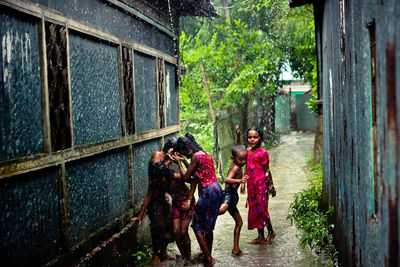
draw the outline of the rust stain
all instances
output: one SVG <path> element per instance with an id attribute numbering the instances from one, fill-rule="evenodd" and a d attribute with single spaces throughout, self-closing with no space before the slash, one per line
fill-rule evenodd
<path id="1" fill-rule="evenodd" d="M 395 53 L 396 44 L 395 37 L 393 42 L 386 45 L 386 71 L 387 109 L 387 114 L 389 133 L 389 139 L 393 132 L 395 139 L 395 144 L 391 144 L 396 151 L 396 157 L 398 157 L 399 151 L 398 152 L 399 138 L 399 130 L 397 122 L 396 90 L 396 57 Z M 399 225 L 398 212 L 398 196 L 399 192 L 398 175 L 398 160 L 394 159 L 396 163 L 395 171 L 396 175 L 394 191 L 394 197 L 392 197 L 392 188 L 389 186 L 389 231 L 388 235 L 389 239 L 389 262 L 388 266 L 399 266 L 399 248 L 398 229 Z M 392 147 L 387 149 L 393 149 Z"/>

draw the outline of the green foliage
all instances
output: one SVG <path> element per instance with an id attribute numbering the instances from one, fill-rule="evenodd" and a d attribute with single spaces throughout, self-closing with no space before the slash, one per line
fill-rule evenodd
<path id="1" fill-rule="evenodd" d="M 149 262 L 151 258 L 151 250 L 150 246 L 147 246 L 147 245 L 142 248 L 144 250 L 138 250 L 134 253 L 132 254 L 134 266 L 141 266 L 139 267 L 149 266 Z"/>
<path id="2" fill-rule="evenodd" d="M 294 71 L 297 76 L 303 78 L 305 82 L 309 82 L 313 91 L 313 96 L 307 104 L 309 108 L 313 111 L 316 116 L 318 115 L 318 108 L 315 102 L 318 98 L 317 77 L 317 64 L 316 60 L 315 37 L 313 14 L 313 9 L 312 5 L 306 5 L 304 6 L 290 9 L 287 24 L 286 39 L 289 45 L 287 47 L 288 58 L 292 71 Z"/>
<path id="3" fill-rule="evenodd" d="M 180 116 L 185 122 L 180 126 L 183 132 L 189 131 L 196 136 L 200 136 L 204 142 L 198 141 L 204 146 L 213 145 L 213 129 L 211 123 L 210 107 L 207 97 L 204 81 L 199 62 L 200 58 L 203 59 L 208 88 L 211 94 L 212 106 L 218 118 L 220 111 L 230 106 L 239 109 L 243 103 L 248 103 L 250 98 L 265 99 L 266 95 L 274 95 L 280 83 L 280 73 L 281 67 L 286 60 L 283 47 L 285 42 L 281 37 L 284 26 L 283 20 L 288 12 L 287 0 L 250 0 L 231 10 L 231 20 L 227 20 L 224 12 L 220 12 L 222 17 L 206 21 L 202 18 L 187 18 L 181 19 L 182 31 L 180 37 L 180 62 L 185 68 L 185 74 L 181 77 L 180 92 Z M 268 106 L 272 104 L 266 101 L 260 101 L 261 105 Z M 215 6 L 222 6 L 222 1 L 214 1 Z M 237 110 L 244 113 L 244 117 L 247 117 L 247 110 Z M 239 4 L 234 1 L 230 1 L 232 5 Z M 208 149 L 211 153 L 214 149 Z"/>
<path id="4" fill-rule="evenodd" d="M 334 208 L 330 207 L 328 211 L 323 211 L 319 209 L 318 204 L 321 199 L 322 185 L 322 162 L 319 164 L 314 166 L 311 159 L 309 162 L 310 169 L 312 174 L 310 178 L 310 184 L 308 188 L 294 195 L 294 202 L 290 204 L 288 219 L 290 219 L 292 223 L 295 221 L 298 228 L 303 229 L 300 243 L 303 248 L 308 245 L 313 249 L 322 254 L 323 258 L 328 261 L 329 265 L 333 266 L 336 260 L 337 252 L 333 244 L 333 238 L 332 234 L 334 225 L 330 223 Z"/>

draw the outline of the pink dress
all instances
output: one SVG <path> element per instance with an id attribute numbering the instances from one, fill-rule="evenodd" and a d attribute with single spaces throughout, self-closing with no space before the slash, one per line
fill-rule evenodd
<path id="1" fill-rule="evenodd" d="M 208 233 L 214 230 L 215 225 L 218 215 L 219 208 L 222 202 L 223 193 L 220 184 L 219 184 L 215 173 L 214 162 L 211 156 L 200 152 L 193 154 L 198 158 L 199 162 L 196 170 L 197 182 L 199 186 L 198 189 L 198 195 L 199 197 L 195 207 L 195 211 L 191 226 L 195 232 Z"/>
<path id="2" fill-rule="evenodd" d="M 262 228 L 267 225 L 267 221 L 270 217 L 268 210 L 268 189 L 267 178 L 265 174 L 263 166 L 267 165 L 269 161 L 269 155 L 267 151 L 260 147 L 250 156 L 251 147 L 247 149 L 247 160 L 246 167 L 248 178 L 247 184 L 248 198 L 248 229 L 251 230 L 257 228 Z"/>

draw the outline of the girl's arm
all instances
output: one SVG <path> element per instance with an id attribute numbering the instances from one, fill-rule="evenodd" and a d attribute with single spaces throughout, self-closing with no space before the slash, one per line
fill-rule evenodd
<path id="1" fill-rule="evenodd" d="M 237 124 L 235 127 L 236 136 L 237 134 L 236 144 L 239 145 L 241 144 L 240 137 L 240 132 L 239 127 Z"/>
<path id="2" fill-rule="evenodd" d="M 267 183 L 268 181 L 269 187 L 268 189 L 271 193 L 273 198 L 276 194 L 276 190 L 275 190 L 273 182 L 271 173 L 269 167 L 269 162 L 265 165 L 263 165 L 264 171 L 267 178 Z"/>
<path id="3" fill-rule="evenodd" d="M 184 202 L 182 206 L 183 211 L 188 211 L 193 198 L 197 183 L 194 181 L 191 182 L 190 190 L 188 196 Z"/>
<path id="4" fill-rule="evenodd" d="M 188 166 L 186 172 L 183 167 L 181 160 L 178 158 L 177 157 L 177 161 L 179 168 L 180 174 L 184 181 L 189 181 L 190 177 L 194 174 L 196 168 L 199 161 L 197 157 L 195 156 L 193 156 L 189 165 Z"/>
<path id="5" fill-rule="evenodd" d="M 138 221 L 139 226 L 140 225 L 142 221 L 142 219 L 144 215 L 151 200 L 153 192 L 150 181 L 149 182 L 148 191 L 146 196 L 141 207 L 137 216 L 132 218 L 131 221 Z"/>

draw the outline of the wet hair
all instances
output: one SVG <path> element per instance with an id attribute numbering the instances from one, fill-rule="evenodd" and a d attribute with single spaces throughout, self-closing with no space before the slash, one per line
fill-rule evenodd
<path id="1" fill-rule="evenodd" d="M 255 131 L 259 134 L 261 143 L 263 140 L 263 130 L 261 128 L 254 126 L 250 128 L 247 130 L 247 134 L 248 136 L 248 132 L 251 130 Z"/>
<path id="2" fill-rule="evenodd" d="M 243 145 L 236 145 L 232 147 L 232 157 L 236 157 L 237 154 L 241 152 L 246 152 L 246 147 Z"/>
<path id="3" fill-rule="evenodd" d="M 190 148 L 193 149 L 194 153 L 201 151 L 205 152 L 203 148 L 196 142 L 194 137 L 190 133 L 186 133 L 184 136 L 180 136 L 177 141 L 176 146 L 174 149 L 174 151 L 188 151 Z"/>
<path id="4" fill-rule="evenodd" d="M 176 139 L 175 138 L 171 138 L 169 139 L 165 142 L 162 150 L 165 152 L 169 152 L 167 151 L 171 148 L 175 148 L 177 143 Z"/>

